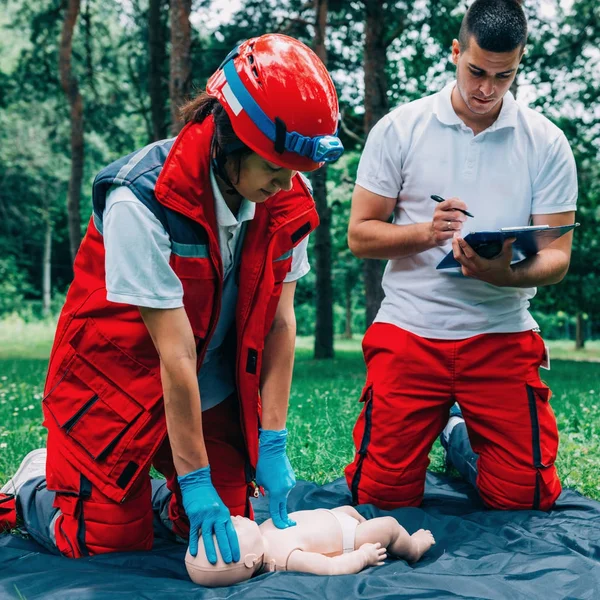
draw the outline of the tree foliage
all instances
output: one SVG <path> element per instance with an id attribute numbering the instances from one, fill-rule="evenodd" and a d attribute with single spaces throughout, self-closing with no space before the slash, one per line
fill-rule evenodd
<path id="1" fill-rule="evenodd" d="M 2 246 L 0 314 L 41 298 L 42 260 L 47 219 L 53 220 L 52 288 L 63 294 L 71 278 L 66 207 L 70 159 L 70 108 L 61 87 L 58 67 L 61 31 L 68 3 L 61 0 L 3 0 L 0 28 L 0 242 Z M 329 68 L 337 88 L 343 116 L 340 134 L 348 153 L 327 172 L 327 210 L 330 217 L 334 328 L 338 335 L 364 329 L 364 290 L 360 262 L 347 250 L 346 233 L 354 176 L 365 138 L 365 98 L 382 84 L 386 95 L 380 104 L 387 109 L 434 92 L 455 76 L 449 51 L 468 3 L 451 0 L 431 0 L 378 2 L 329 0 L 325 44 Z M 600 213 L 600 168 L 598 159 L 600 132 L 600 5 L 594 0 L 574 0 L 568 11 L 559 0 L 534 0 L 525 3 L 530 25 L 529 43 L 518 78 L 518 99 L 541 111 L 563 129 L 573 148 L 578 168 L 580 192 L 577 219 L 582 225 L 575 233 L 570 273 L 562 284 L 541 289 L 532 306 L 538 311 L 586 315 L 589 323 L 600 321 L 599 285 L 600 247 L 597 236 Z M 81 212 L 82 234 L 91 213 L 90 191 L 94 175 L 109 162 L 167 133 L 172 124 L 168 85 L 170 72 L 169 3 L 164 0 L 82 0 L 80 16 L 73 32 L 71 67 L 82 97 L 85 134 Z M 316 34 L 315 2 L 298 0 L 242 0 L 238 12 L 221 14 L 228 4 L 219 0 L 195 0 L 191 7 L 191 95 L 202 88 L 229 50 L 244 39 L 270 31 L 285 33 L 312 45 Z M 376 72 L 364 72 L 367 7 L 375 5 L 381 11 L 377 43 L 384 51 L 383 67 Z M 300 330 L 311 334 L 315 316 L 315 278 L 313 273 L 299 281 L 297 297 Z"/>

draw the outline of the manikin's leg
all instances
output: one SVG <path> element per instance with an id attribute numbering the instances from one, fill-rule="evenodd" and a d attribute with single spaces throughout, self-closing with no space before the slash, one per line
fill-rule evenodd
<path id="1" fill-rule="evenodd" d="M 386 516 L 364 521 L 358 525 L 355 537 L 355 548 L 359 548 L 364 543 L 381 543 L 382 547 L 386 547 L 389 553 L 411 562 L 417 562 L 423 555 L 435 542 L 433 536 L 429 530 L 421 529 L 411 535 L 391 516 Z"/>

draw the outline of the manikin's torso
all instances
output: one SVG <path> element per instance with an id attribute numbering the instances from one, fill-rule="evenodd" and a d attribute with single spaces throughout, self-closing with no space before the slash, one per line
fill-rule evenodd
<path id="1" fill-rule="evenodd" d="M 317 509 L 290 513 L 289 517 L 296 522 L 297 526 L 284 529 L 277 529 L 270 518 L 259 526 L 265 545 L 265 551 L 263 565 L 266 570 L 286 570 L 288 558 L 293 551 L 297 549 L 304 551 L 317 553 L 329 556 L 335 556 L 343 554 L 343 537 L 342 528 L 337 518 L 329 509 Z M 342 516 L 351 519 L 346 514 Z"/>

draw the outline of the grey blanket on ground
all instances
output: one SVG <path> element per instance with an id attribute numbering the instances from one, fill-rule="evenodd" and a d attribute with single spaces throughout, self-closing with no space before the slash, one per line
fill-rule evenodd
<path id="1" fill-rule="evenodd" d="M 421 507 L 381 511 L 370 505 L 356 507 L 367 518 L 391 514 L 411 533 L 420 528 L 431 529 L 438 543 L 417 563 L 410 565 L 401 560 L 388 560 L 384 566 L 369 568 L 356 575 L 328 577 L 288 572 L 268 573 L 232 587 L 215 589 L 202 588 L 189 581 L 183 561 L 186 549 L 183 545 L 157 540 L 151 552 L 119 553 L 72 560 L 50 554 L 31 540 L 9 535 L 0 536 L 0 598 L 57 600 L 182 599 L 347 599 L 442 599 L 447 598 L 494 599 L 599 599 L 600 595 L 600 503 L 566 489 L 551 512 L 486 510 L 475 492 L 464 482 L 441 475 L 428 473 L 425 498 Z M 344 480 L 340 479 L 322 486 L 308 482 L 299 482 L 289 498 L 289 511 L 317 508 L 330 508 L 350 503 L 350 496 Z M 255 503 L 256 519 L 260 522 L 268 517 L 268 505 L 263 497 Z"/>

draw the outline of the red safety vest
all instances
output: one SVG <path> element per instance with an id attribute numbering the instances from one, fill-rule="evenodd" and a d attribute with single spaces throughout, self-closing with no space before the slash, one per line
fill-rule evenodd
<path id="1" fill-rule="evenodd" d="M 74 275 L 58 324 L 50 360 L 43 403 L 45 425 L 59 443 L 60 454 L 75 466 L 107 496 L 117 502 L 123 501 L 139 475 L 144 472 L 167 434 L 158 354 L 136 306 L 106 301 L 105 254 L 103 238 L 92 218 L 75 260 Z M 302 178 L 296 175 L 290 192 L 280 192 L 265 203 L 257 205 L 254 219 L 249 222 L 242 250 L 236 316 L 237 344 L 236 373 L 242 425 L 251 465 L 256 466 L 261 408 L 259 390 L 262 356 L 265 338 L 270 329 L 282 289 L 282 283 L 291 266 L 291 250 L 319 224 L 313 199 Z M 198 366 L 199 370 L 219 316 L 222 290 L 222 269 L 213 196 L 210 181 L 210 149 L 214 125 L 211 117 L 200 124 L 188 124 L 178 136 L 162 164 L 143 164 L 143 158 L 136 162 L 136 178 L 128 181 L 114 176 L 103 189 L 113 183 L 149 188 L 164 211 L 178 221 L 179 232 L 204 236 L 208 252 L 203 256 L 171 255 L 171 265 L 183 285 L 185 309 L 198 345 Z M 48 488 L 54 490 L 52 469 L 48 469 Z"/>

